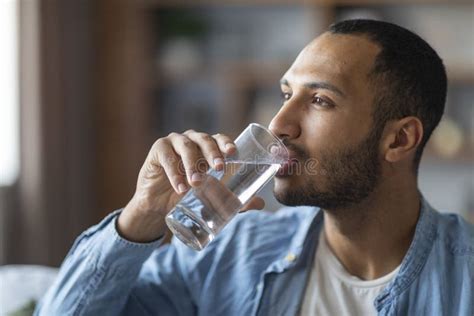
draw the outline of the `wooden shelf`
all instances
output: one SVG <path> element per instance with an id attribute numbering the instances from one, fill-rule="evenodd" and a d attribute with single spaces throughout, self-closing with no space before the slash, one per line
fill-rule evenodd
<path id="1" fill-rule="evenodd" d="M 145 8 L 172 8 L 179 7 L 220 6 L 251 6 L 253 7 L 258 6 L 273 5 L 278 6 L 282 5 L 289 6 L 311 6 L 318 5 L 325 6 L 333 4 L 331 0 L 260 0 L 227 0 L 223 1 L 217 0 L 199 0 L 201 1 L 191 0 L 137 0 L 139 5 Z"/>
<path id="2" fill-rule="evenodd" d="M 364 6 L 407 5 L 441 5 L 472 4 L 472 0 L 295 0 L 224 0 L 199 0 L 201 1 L 193 0 L 136 0 L 137 5 L 146 8 L 188 7 L 211 6 L 258 6 L 273 5 L 278 6 L 282 5 L 291 6 Z"/>
<path id="3" fill-rule="evenodd" d="M 327 0 L 331 5 L 344 6 L 363 6 L 372 5 L 376 6 L 397 5 L 397 6 L 404 5 L 445 5 L 468 4 L 472 4 L 472 0 L 412 0 Z"/>

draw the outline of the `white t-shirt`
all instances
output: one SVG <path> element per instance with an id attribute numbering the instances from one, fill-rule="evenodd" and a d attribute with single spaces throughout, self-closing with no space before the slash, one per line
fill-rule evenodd
<path id="1" fill-rule="evenodd" d="M 307 285 L 300 313 L 301 316 L 326 315 L 335 315 L 339 316 L 348 315 L 354 316 L 359 315 L 378 315 L 374 306 L 374 300 L 397 273 L 400 266 L 390 273 L 377 279 L 367 281 L 351 275 L 347 272 L 343 266 L 331 251 L 324 236 L 324 231 L 321 231 L 319 242 L 314 262 Z"/>

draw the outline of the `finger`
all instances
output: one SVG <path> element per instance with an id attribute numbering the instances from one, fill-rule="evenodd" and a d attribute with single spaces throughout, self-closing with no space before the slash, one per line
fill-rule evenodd
<path id="1" fill-rule="evenodd" d="M 239 211 L 240 212 L 244 212 L 253 209 L 260 210 L 264 208 L 265 207 L 265 203 L 263 199 L 259 197 L 253 197 L 250 201 L 245 204 Z"/>
<path id="2" fill-rule="evenodd" d="M 236 149 L 236 146 L 234 142 L 231 138 L 226 135 L 218 133 L 218 134 L 213 135 L 213 137 L 216 141 L 221 151 L 222 152 L 228 155 L 234 153 Z"/>
<path id="3" fill-rule="evenodd" d="M 203 180 L 204 174 L 208 168 L 207 162 L 204 158 L 197 144 L 187 137 L 181 134 L 173 133 L 170 135 L 171 143 L 175 152 L 179 155 L 183 164 L 187 177 L 188 183 L 192 186 L 196 186 L 200 184 Z"/>
<path id="4" fill-rule="evenodd" d="M 151 163 L 160 166 L 164 171 L 170 183 L 175 191 L 180 194 L 185 192 L 189 189 L 185 178 L 185 173 L 181 170 L 179 170 L 179 162 L 180 158 L 175 152 L 172 147 L 170 143 L 164 140 L 160 140 L 162 141 L 155 143 L 155 145 L 152 149 L 151 157 L 157 157 L 157 162 L 154 158 Z"/>
<path id="5" fill-rule="evenodd" d="M 186 132 L 185 135 L 197 144 L 206 160 L 207 160 L 208 164 L 217 170 L 221 170 L 224 164 L 223 155 L 215 139 L 208 134 L 204 133 L 198 133 L 193 131 L 191 132 Z"/>

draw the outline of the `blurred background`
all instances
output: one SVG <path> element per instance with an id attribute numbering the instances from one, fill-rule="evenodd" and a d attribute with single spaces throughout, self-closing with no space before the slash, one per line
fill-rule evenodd
<path id="1" fill-rule="evenodd" d="M 444 60 L 449 74 L 449 92 L 445 116 L 425 151 L 420 172 L 420 188 L 430 202 L 439 210 L 459 213 L 474 224 L 474 4 L 468 0 L 420 0 L 416 1 L 336 0 L 291 1 L 275 0 L 232 1 L 138 0 L 0 0 L 0 234 L 0 264 L 26 264 L 59 265 L 77 235 L 115 209 L 123 207 L 132 196 L 138 171 L 153 141 L 173 131 L 181 132 L 190 128 L 211 133 L 222 132 L 234 137 L 250 122 L 268 123 L 280 106 L 278 81 L 301 49 L 331 23 L 347 18 L 366 17 L 394 22 L 417 32 L 435 48 Z M 271 193 L 271 185 L 263 191 L 269 210 L 279 208 Z"/>

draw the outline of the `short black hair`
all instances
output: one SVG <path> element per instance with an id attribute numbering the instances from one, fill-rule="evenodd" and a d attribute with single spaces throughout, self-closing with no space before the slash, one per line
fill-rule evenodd
<path id="1" fill-rule="evenodd" d="M 377 56 L 370 76 L 375 86 L 375 98 L 373 116 L 375 128 L 383 128 L 388 121 L 398 119 L 408 116 L 417 116 L 423 124 L 423 138 L 416 152 L 414 162 L 414 171 L 417 172 L 423 150 L 433 131 L 440 121 L 444 111 L 447 91 L 447 76 L 442 60 L 431 46 L 419 36 L 404 28 L 394 24 L 382 21 L 363 19 L 344 20 L 329 26 L 329 32 L 333 34 L 349 34 L 366 36 L 370 40 L 379 46 L 381 50 Z"/>

